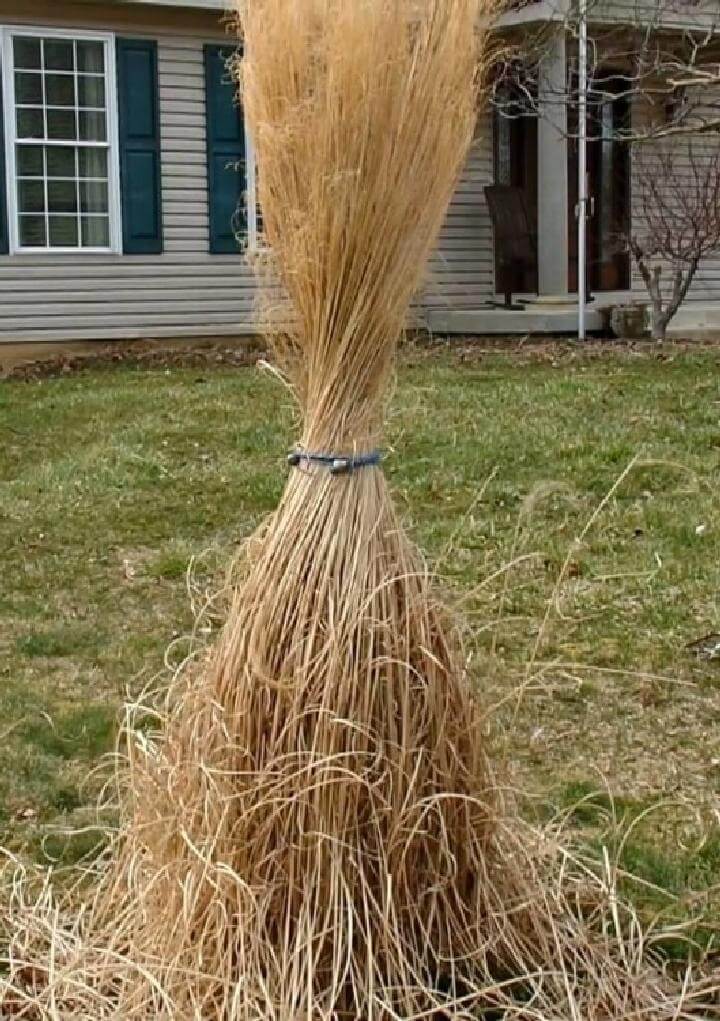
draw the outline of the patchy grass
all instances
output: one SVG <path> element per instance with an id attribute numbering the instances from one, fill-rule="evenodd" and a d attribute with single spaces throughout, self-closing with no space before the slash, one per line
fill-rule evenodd
<path id="1" fill-rule="evenodd" d="M 36 657 L 53 657 L 58 658 L 69 657 L 95 645 L 96 639 L 96 634 L 88 629 L 69 626 L 60 628 L 41 631 L 31 630 L 17 638 L 15 645 L 18 654 L 29 658 Z"/>
<path id="2" fill-rule="evenodd" d="M 668 357 L 618 350 L 602 356 L 427 352 L 417 347 L 405 357 L 390 418 L 387 469 L 399 507 L 470 621 L 469 642 L 479 689 L 489 704 L 498 704 L 499 740 L 514 764 L 512 780 L 542 813 L 566 813 L 591 844 L 622 825 L 633 829 L 618 854 L 644 880 L 643 891 L 707 891 L 720 881 L 720 662 L 698 659 L 687 644 L 720 629 L 720 518 L 717 495 L 720 465 L 720 355 L 711 349 Z M 88 823 L 100 778 L 87 776 L 113 744 L 117 713 L 124 698 L 161 677 L 165 648 L 193 624 L 185 577 L 191 557 L 199 586 L 212 590 L 237 545 L 276 503 L 285 479 L 284 454 L 295 436 L 290 398 L 271 377 L 254 368 L 134 366 L 127 363 L 48 378 L 5 381 L 0 387 L 0 545 L 4 553 L 0 605 L 0 841 L 50 860 L 74 861 L 93 851 L 99 838 L 93 830 L 69 839 L 61 831 Z"/>

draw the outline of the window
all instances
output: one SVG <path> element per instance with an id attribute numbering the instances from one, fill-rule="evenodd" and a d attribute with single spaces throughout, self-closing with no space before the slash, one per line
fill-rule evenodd
<path id="1" fill-rule="evenodd" d="M 17 28 L 3 32 L 3 84 L 11 251 L 24 253 L 120 251 L 119 185 L 114 54 L 112 36 Z"/>

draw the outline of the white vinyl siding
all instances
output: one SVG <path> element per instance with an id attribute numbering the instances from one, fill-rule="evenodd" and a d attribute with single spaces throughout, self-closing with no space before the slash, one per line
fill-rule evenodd
<path id="1" fill-rule="evenodd" d="M 426 283 L 419 300 L 421 316 L 423 310 L 463 310 L 475 308 L 494 297 L 494 254 L 492 226 L 483 188 L 493 183 L 493 144 L 491 116 L 485 115 L 480 119 L 475 141 L 442 230 L 438 249 L 431 259 L 426 276 Z"/>

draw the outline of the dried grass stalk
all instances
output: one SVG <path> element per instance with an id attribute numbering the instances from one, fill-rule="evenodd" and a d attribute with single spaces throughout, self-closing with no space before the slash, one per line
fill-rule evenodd
<path id="1" fill-rule="evenodd" d="M 17 886 L 6 1003 L 25 1017 L 220 1019 L 243 1021 L 362 1021 L 477 1016 L 477 1011 L 502 1008 L 507 1018 L 682 1017 L 659 972 L 648 975 L 642 952 L 626 947 L 620 923 L 597 940 L 551 882 L 531 832 L 505 822 L 485 753 L 481 713 L 470 692 L 461 645 L 453 623 L 438 605 L 424 565 L 396 518 L 380 467 L 334 477 L 325 467 L 304 463 L 291 475 L 279 508 L 248 545 L 246 561 L 219 646 L 174 689 L 163 738 L 131 744 L 125 822 L 116 854 L 85 917 L 65 925 L 44 893 L 18 922 L 25 887 Z M 350 455 L 369 452 L 378 442 L 397 340 L 472 139 L 489 47 L 477 0 L 254 0 L 241 10 L 247 56 L 242 69 L 245 108 L 258 152 L 265 230 L 276 272 L 291 303 L 293 328 L 275 339 L 275 354 L 299 398 L 304 449 Z M 571 888 L 586 897 L 584 877 Z"/>

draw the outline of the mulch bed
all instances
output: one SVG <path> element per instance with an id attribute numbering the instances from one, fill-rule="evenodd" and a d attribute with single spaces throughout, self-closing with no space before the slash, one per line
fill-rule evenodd
<path id="1" fill-rule="evenodd" d="M 57 354 L 45 351 L 37 358 L 32 358 L 32 348 L 28 348 L 27 357 L 10 365 L 0 372 L 0 379 L 33 380 L 65 375 L 80 371 L 108 368 L 117 365 L 157 368 L 181 368 L 248 367 L 268 355 L 264 343 L 257 338 L 247 337 L 237 341 L 176 343 L 157 341 L 98 343 L 96 349 L 77 352 L 65 349 L 59 344 Z M 2 365 L 2 351 L 0 347 L 0 365 Z"/>
<path id="2" fill-rule="evenodd" d="M 187 342 L 145 341 L 98 343 L 96 348 L 80 352 L 58 346 L 58 354 L 45 350 L 36 358 L 32 358 L 32 347 L 28 345 L 27 356 L 15 360 L 3 368 L 0 346 L 0 379 L 33 380 L 60 376 L 89 369 L 102 369 L 117 365 L 157 368 L 245 368 L 269 356 L 262 337 L 243 337 L 236 340 Z M 458 364 L 477 365 L 486 357 L 501 354 L 511 354 L 519 363 L 542 362 L 554 364 L 622 357 L 669 361 L 684 354 L 704 350 L 720 350 L 720 340 L 670 340 L 661 345 L 651 341 L 607 339 L 591 339 L 584 342 L 553 336 L 530 338 L 512 336 L 436 337 L 416 333 L 405 342 L 402 361 L 412 365 L 441 353 L 451 355 Z"/>

